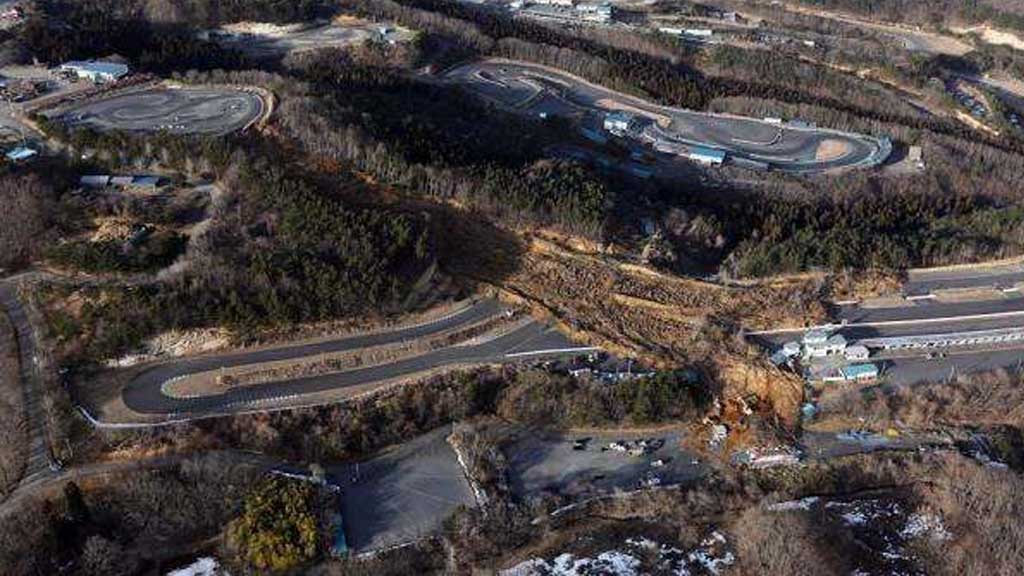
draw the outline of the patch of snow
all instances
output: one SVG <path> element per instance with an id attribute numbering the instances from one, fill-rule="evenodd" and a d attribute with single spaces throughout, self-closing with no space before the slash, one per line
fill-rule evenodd
<path id="1" fill-rule="evenodd" d="M 726 537 L 716 530 L 703 540 L 700 547 L 689 554 L 688 558 L 690 562 L 701 565 L 705 571 L 715 576 L 720 573 L 721 568 L 731 566 L 735 561 L 734 555 L 731 552 L 719 549 L 726 543 Z"/>
<path id="2" fill-rule="evenodd" d="M 937 540 L 949 540 L 952 536 L 945 528 L 940 517 L 933 514 L 923 513 L 915 513 L 909 517 L 905 526 L 900 533 L 902 537 L 909 539 L 924 536 Z"/>
<path id="3" fill-rule="evenodd" d="M 166 576 L 231 576 L 225 571 L 220 570 L 218 561 L 211 557 L 204 557 L 198 559 L 192 564 L 184 568 L 169 572 Z"/>
<path id="4" fill-rule="evenodd" d="M 554 574 L 561 576 L 605 575 L 613 576 L 636 576 L 641 561 L 631 555 L 616 551 L 606 551 L 598 555 L 595 559 L 583 558 L 577 558 L 570 554 L 566 553 L 554 558 L 553 567 Z"/>
<path id="5" fill-rule="evenodd" d="M 800 510 L 808 510 L 821 499 L 816 496 L 812 496 L 801 499 L 781 502 L 768 505 L 767 510 L 774 512 L 778 512 Z"/>
<path id="6" fill-rule="evenodd" d="M 864 513 L 857 511 L 843 513 L 841 516 L 844 522 L 848 525 L 853 526 L 857 526 L 866 524 L 868 520 L 867 516 Z"/>
<path id="7" fill-rule="evenodd" d="M 700 565 L 699 573 L 716 575 L 736 561 L 734 555 L 725 548 L 727 542 L 725 536 L 717 530 L 701 541 L 699 546 L 687 554 L 673 546 L 661 544 L 647 538 L 629 538 L 624 542 L 630 551 L 610 550 L 600 553 L 595 558 L 578 557 L 570 553 L 562 553 L 549 562 L 543 559 L 531 559 L 498 573 L 502 576 L 640 576 L 641 557 L 647 557 L 652 552 L 657 552 L 657 558 L 653 559 L 657 568 L 656 572 L 684 576 L 689 576 L 693 567 Z"/>
<path id="8" fill-rule="evenodd" d="M 274 23 L 264 22 L 238 22 L 227 24 L 221 27 L 222 31 L 237 35 L 252 34 L 254 35 L 276 37 L 286 36 L 300 31 L 306 26 L 301 23 L 295 23 L 282 25 Z"/>

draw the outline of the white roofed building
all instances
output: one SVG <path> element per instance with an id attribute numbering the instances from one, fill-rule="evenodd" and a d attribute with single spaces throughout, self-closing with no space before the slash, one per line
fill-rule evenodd
<path id="1" fill-rule="evenodd" d="M 128 65 L 113 62 L 99 61 L 70 61 L 60 66 L 60 71 L 73 73 L 80 78 L 86 79 L 96 82 L 111 82 L 116 81 L 129 74 L 129 69 Z"/>

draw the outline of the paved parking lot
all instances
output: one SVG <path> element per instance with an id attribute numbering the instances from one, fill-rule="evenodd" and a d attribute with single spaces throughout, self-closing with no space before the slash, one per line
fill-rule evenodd
<path id="1" fill-rule="evenodd" d="M 440 529 L 445 518 L 461 505 L 474 506 L 472 491 L 454 452 L 446 439 L 452 427 L 443 427 L 400 446 L 368 462 L 356 464 L 328 467 L 328 472 L 341 485 L 343 522 L 348 546 L 359 553 L 413 541 L 433 533 Z"/>

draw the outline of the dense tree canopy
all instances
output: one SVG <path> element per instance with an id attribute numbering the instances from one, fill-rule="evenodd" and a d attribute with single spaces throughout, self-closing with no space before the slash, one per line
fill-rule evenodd
<path id="1" fill-rule="evenodd" d="M 273 476 L 258 483 L 245 498 L 243 513 L 229 524 L 227 531 L 229 545 L 236 550 L 249 565 L 261 571 L 281 571 L 293 568 L 317 556 L 320 540 L 314 508 L 315 491 L 311 485 Z"/>

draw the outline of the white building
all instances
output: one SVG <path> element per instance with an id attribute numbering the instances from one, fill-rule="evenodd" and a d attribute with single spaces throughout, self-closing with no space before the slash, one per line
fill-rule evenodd
<path id="1" fill-rule="evenodd" d="M 783 354 L 787 357 L 794 357 L 799 355 L 801 350 L 800 343 L 793 341 L 784 343 L 782 350 Z"/>
<path id="2" fill-rule="evenodd" d="M 568 7 L 573 7 L 575 3 L 575 0 L 530 0 L 529 4 L 540 5 L 546 5 Z"/>
<path id="3" fill-rule="evenodd" d="M 839 334 L 830 335 L 828 331 L 823 329 L 815 329 L 807 332 L 804 337 L 803 342 L 805 356 L 811 358 L 820 358 L 838 354 L 843 354 L 847 346 L 846 338 Z"/>
<path id="4" fill-rule="evenodd" d="M 613 7 L 608 3 L 584 3 L 575 5 L 575 9 L 582 19 L 599 22 L 611 22 L 613 15 Z"/>
<path id="5" fill-rule="evenodd" d="M 60 66 L 60 71 L 65 72 L 73 73 L 80 78 L 90 80 L 94 82 L 113 82 L 125 76 L 129 73 L 129 68 L 127 65 L 118 63 L 101 61 L 71 61 Z"/>
<path id="6" fill-rule="evenodd" d="M 848 346 L 843 352 L 846 359 L 852 361 L 857 361 L 869 359 L 870 353 L 867 347 L 858 344 L 856 345 Z"/>
<path id="7" fill-rule="evenodd" d="M 637 126 L 637 119 L 635 115 L 628 112 L 620 111 L 614 111 L 606 114 L 603 125 L 605 130 L 618 135 L 624 134 L 628 132 L 633 128 Z"/>

